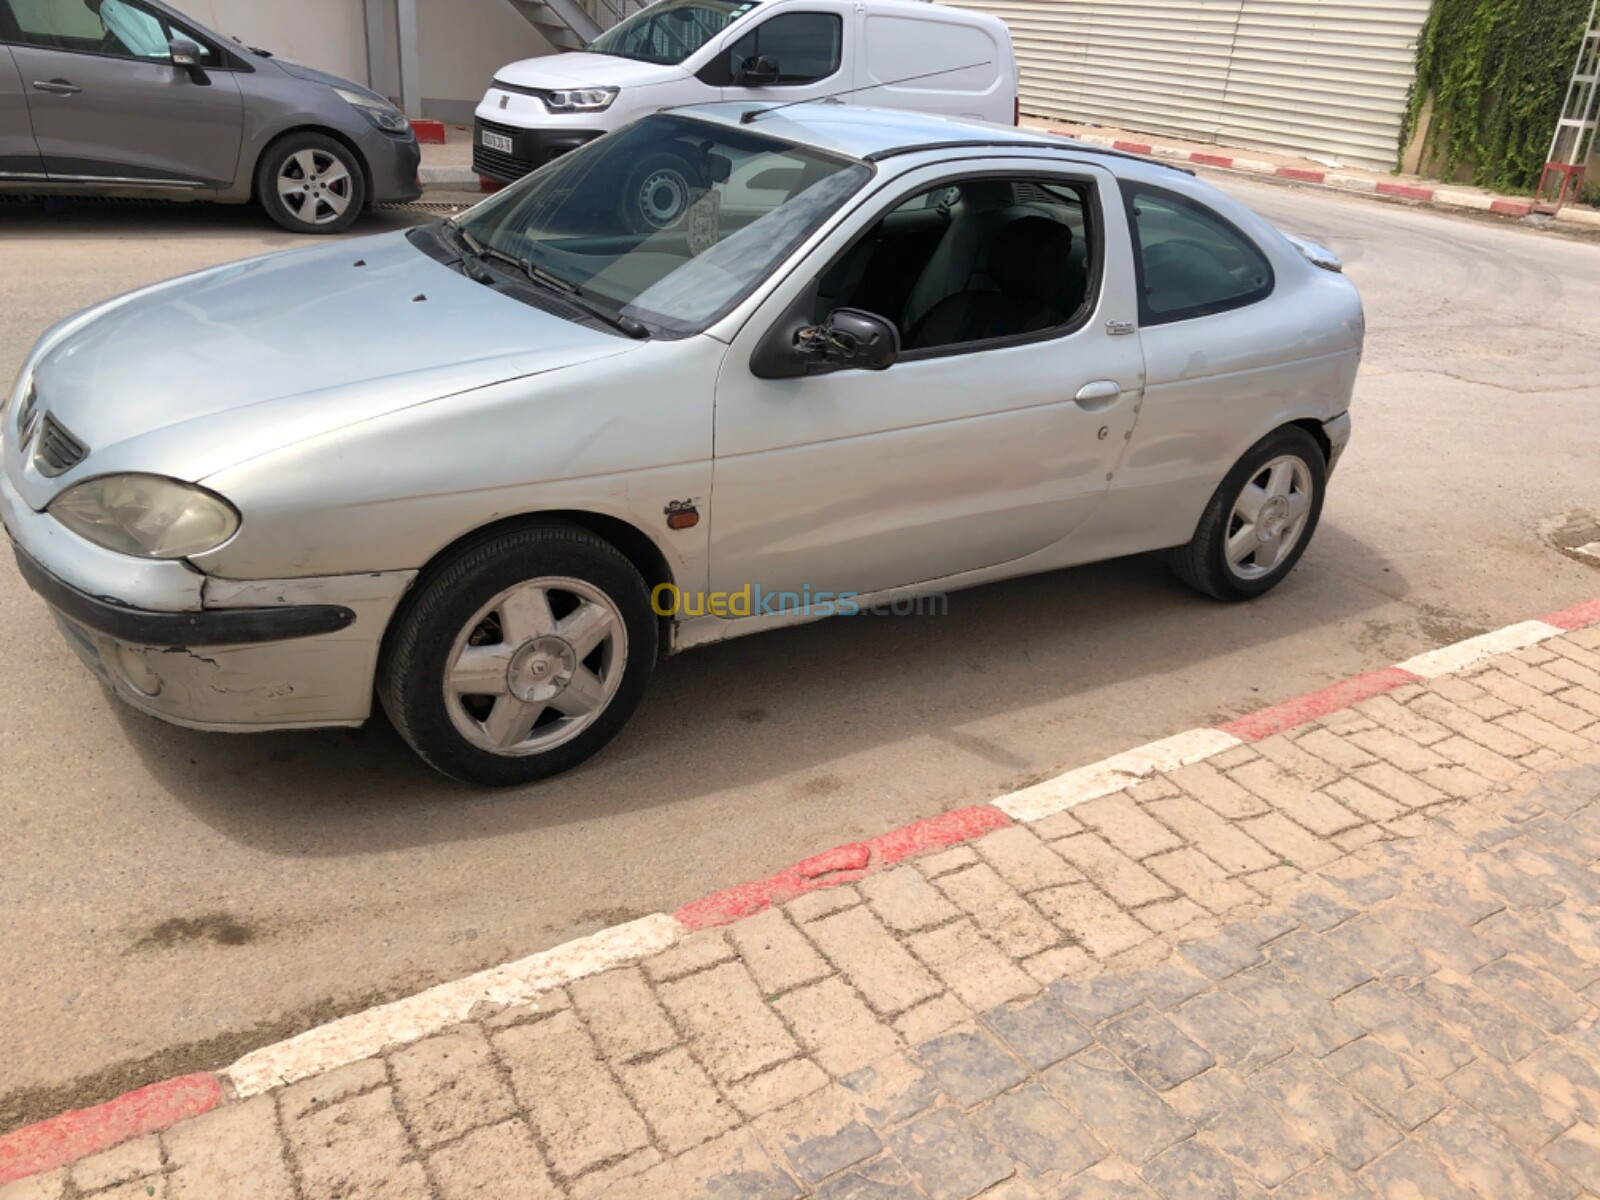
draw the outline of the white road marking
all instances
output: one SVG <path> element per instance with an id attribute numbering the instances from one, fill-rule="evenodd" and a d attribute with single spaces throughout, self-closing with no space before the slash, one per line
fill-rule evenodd
<path id="1" fill-rule="evenodd" d="M 376 1055 L 387 1046 L 415 1041 L 467 1020 L 473 1008 L 483 1002 L 498 1005 L 523 1004 L 562 984 L 658 953 L 676 943 L 686 931 L 674 918 L 657 913 L 461 979 L 445 983 L 412 996 L 339 1019 L 282 1042 L 251 1052 L 221 1072 L 241 1099 Z"/>
<path id="2" fill-rule="evenodd" d="M 1174 770 L 1243 744 L 1241 739 L 1213 727 L 1190 730 L 1110 757 L 996 799 L 993 804 L 1015 820 L 1031 822 L 1132 785 L 1156 773 Z"/>

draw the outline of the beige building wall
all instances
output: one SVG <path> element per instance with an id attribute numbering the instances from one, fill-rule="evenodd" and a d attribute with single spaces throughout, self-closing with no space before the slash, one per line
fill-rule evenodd
<path id="1" fill-rule="evenodd" d="M 508 63 L 553 52 L 546 39 L 505 0 L 416 0 L 420 59 L 420 76 L 424 115 L 467 124 L 496 70 Z"/>
<path id="2" fill-rule="evenodd" d="M 398 74 L 395 59 L 396 35 L 392 0 L 383 4 L 389 62 L 371 79 L 369 74 L 364 0 L 176 0 L 175 6 L 208 27 L 299 62 L 362 83 L 398 100 Z M 416 0 L 419 66 L 423 114 L 448 121 L 467 122 L 496 70 L 507 63 L 552 52 L 549 43 L 505 0 Z"/>
<path id="3" fill-rule="evenodd" d="M 177 0 L 175 6 L 210 28 L 286 58 L 362 83 L 367 81 L 367 56 L 363 0 Z"/>

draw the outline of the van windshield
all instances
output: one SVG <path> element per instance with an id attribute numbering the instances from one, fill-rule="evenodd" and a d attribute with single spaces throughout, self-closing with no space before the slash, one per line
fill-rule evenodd
<path id="1" fill-rule="evenodd" d="M 588 51 L 655 64 L 676 65 L 698 50 L 733 22 L 756 6 L 756 0 L 663 0 L 639 11 L 603 33 L 586 47 Z"/>
<path id="2" fill-rule="evenodd" d="M 671 337 L 698 333 L 744 298 L 871 178 L 871 169 L 860 162 L 745 129 L 657 113 L 567 154 L 461 216 L 455 225 L 488 255 L 519 265 L 533 280 L 546 280 L 615 317 L 642 324 L 652 334 Z"/>

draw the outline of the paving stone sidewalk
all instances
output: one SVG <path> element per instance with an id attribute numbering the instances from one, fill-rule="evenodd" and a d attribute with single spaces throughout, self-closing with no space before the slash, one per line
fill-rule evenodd
<path id="1" fill-rule="evenodd" d="M 1406 686 L 1309 724 L 1027 826 L 1018 825 L 686 939 L 668 951 L 344 1068 L 238 1103 L 0 1191 L 0 1199 L 334 1200 L 745 1197 L 845 1200 L 1335 1198 L 1600 1197 L 1600 626 L 1419 686 Z"/>

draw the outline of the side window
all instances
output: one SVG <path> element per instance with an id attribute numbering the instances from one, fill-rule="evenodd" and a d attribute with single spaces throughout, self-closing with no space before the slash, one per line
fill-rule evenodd
<path id="1" fill-rule="evenodd" d="M 903 198 L 830 265 L 818 281 L 812 321 L 821 323 L 835 308 L 860 308 L 891 321 L 899 329 L 903 353 L 950 353 L 1022 337 L 1047 337 L 1076 327 L 1092 305 L 1099 278 L 1100 242 L 1093 189 L 1089 184 L 1055 179 L 987 177 L 948 182 Z"/>
<path id="2" fill-rule="evenodd" d="M 832 75 L 839 70 L 842 57 L 842 21 L 838 14 L 795 12 L 779 15 L 765 22 L 737 41 L 728 54 L 727 70 L 729 81 L 745 61 L 764 56 L 776 59 L 778 66 L 778 85 L 790 85 L 812 83 Z"/>
<path id="3" fill-rule="evenodd" d="M 122 0 L 3 0 L 9 7 L 19 43 L 43 48 L 137 59 L 164 60 L 170 59 L 168 26 L 154 14 Z"/>
<path id="4" fill-rule="evenodd" d="M 1270 294 L 1274 275 L 1265 256 L 1247 237 L 1224 218 L 1196 202 L 1167 191 L 1144 186 L 1124 185 L 1124 193 L 1136 245 L 1141 324 L 1153 325 L 1212 314 L 1252 304 Z"/>

